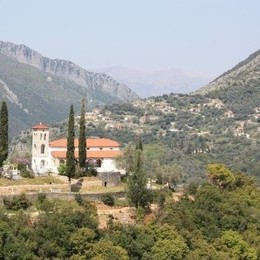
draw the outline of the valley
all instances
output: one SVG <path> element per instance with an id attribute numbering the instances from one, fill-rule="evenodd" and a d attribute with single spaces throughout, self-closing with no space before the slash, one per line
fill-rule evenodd
<path id="1" fill-rule="evenodd" d="M 4 228 L 4 235 L 11 237 L 15 236 L 15 248 L 7 241 L 0 254 L 17 257 L 20 253 L 19 244 L 26 238 L 23 254 L 30 258 L 67 258 L 76 259 L 83 257 L 93 259 L 100 254 L 105 259 L 256 259 L 260 257 L 259 244 L 259 231 L 260 135 L 260 103 L 259 52 L 257 52 L 200 90 L 190 94 L 165 94 L 148 98 L 110 103 L 88 109 L 82 116 L 85 120 L 86 136 L 90 138 L 110 138 L 117 141 L 121 144 L 122 155 L 116 158 L 116 164 L 126 170 L 126 175 L 122 176 L 120 185 L 112 187 L 105 187 L 100 179 L 77 175 L 79 179 L 73 177 L 70 187 L 65 176 L 29 176 L 16 180 L 0 179 L 2 202 L 0 222 Z M 10 162 L 31 161 L 32 133 L 29 127 L 11 140 L 9 158 Z M 68 119 L 49 123 L 51 140 L 67 137 L 68 132 Z M 8 96 L 11 103 L 29 113 L 23 106 L 22 98 L 12 90 L 6 80 L 1 80 L 2 90 Z M 82 117 L 76 113 L 74 120 L 75 137 L 79 135 Z M 80 188 L 76 187 L 80 181 Z"/>

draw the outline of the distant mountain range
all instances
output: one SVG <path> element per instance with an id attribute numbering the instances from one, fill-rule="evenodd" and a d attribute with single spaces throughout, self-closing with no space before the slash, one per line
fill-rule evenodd
<path id="1" fill-rule="evenodd" d="M 104 73 L 97 73 L 88 71 L 69 61 L 56 59 L 51 59 L 44 57 L 40 54 L 24 45 L 19 45 L 8 42 L 0 41 L 0 98 L 8 101 L 9 112 L 10 116 L 10 127 L 11 135 L 18 132 L 24 128 L 27 128 L 39 121 L 43 121 L 46 123 L 56 122 L 62 120 L 67 117 L 69 105 L 74 104 L 77 110 L 78 105 L 83 97 L 87 97 L 89 107 L 111 103 L 118 103 L 131 100 L 138 98 L 136 94 L 125 85 L 120 83 Z"/>
<path id="2" fill-rule="evenodd" d="M 212 80 L 213 80 L 213 76 L 204 73 L 184 71 L 179 69 L 168 69 L 152 71 L 153 70 L 148 71 L 133 69 L 125 67 L 119 66 L 114 67 L 97 69 L 95 71 L 104 73 L 114 78 L 120 82 L 125 84 L 138 94 L 139 96 L 144 98 L 152 96 L 157 96 L 165 94 L 176 93 L 188 93 L 192 92 L 205 85 Z"/>

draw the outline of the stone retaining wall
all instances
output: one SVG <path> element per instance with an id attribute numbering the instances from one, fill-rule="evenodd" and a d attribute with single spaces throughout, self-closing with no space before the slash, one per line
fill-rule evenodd
<path id="1" fill-rule="evenodd" d="M 51 200 L 54 199 L 58 199 L 70 201 L 71 200 L 75 200 L 75 195 L 78 193 L 69 192 L 54 192 L 50 193 L 45 193 L 47 198 Z M 84 198 L 82 199 L 93 201 L 100 201 L 103 195 L 108 194 L 108 193 L 79 193 Z M 126 196 L 126 192 L 112 192 L 114 193 L 109 193 L 110 194 L 116 199 L 123 198 Z M 26 197 L 31 201 L 36 200 L 39 193 L 26 193 Z M 7 198 L 11 199 L 13 197 L 18 195 L 10 194 L 8 195 L 0 195 L 0 205 L 3 205 L 3 198 Z"/>
<path id="2" fill-rule="evenodd" d="M 68 190 L 68 184 L 46 184 L 42 185 L 25 185 L 7 186 L 1 186 L 0 189 L 0 194 L 3 195 L 10 195 L 8 194 L 14 195 L 18 195 L 21 193 L 35 193 L 40 192 L 47 193 L 57 190 L 55 191 L 60 192 Z"/>

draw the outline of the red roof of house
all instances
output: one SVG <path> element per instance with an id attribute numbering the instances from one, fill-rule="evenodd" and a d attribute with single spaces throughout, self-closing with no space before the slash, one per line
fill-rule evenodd
<path id="1" fill-rule="evenodd" d="M 120 144 L 116 141 L 110 139 L 102 138 L 88 138 L 87 140 L 86 138 L 87 147 L 120 147 Z M 52 147 L 66 147 L 67 145 L 67 140 L 68 139 L 65 138 L 61 139 L 55 140 L 49 143 L 49 146 Z M 76 148 L 77 146 L 78 148 L 78 139 L 75 138 L 74 144 Z"/>
<path id="2" fill-rule="evenodd" d="M 40 130 L 49 129 L 49 127 L 48 126 L 41 123 L 35 125 L 31 128 L 34 130 Z"/>
<path id="3" fill-rule="evenodd" d="M 91 159 L 91 158 L 95 159 L 102 158 L 114 158 L 119 156 L 123 153 L 119 150 L 95 150 L 93 151 L 87 151 L 87 158 Z M 65 159 L 66 157 L 66 151 L 52 151 L 51 153 L 53 157 L 61 159 Z M 78 158 L 78 153 L 77 150 L 74 154 L 75 158 Z"/>

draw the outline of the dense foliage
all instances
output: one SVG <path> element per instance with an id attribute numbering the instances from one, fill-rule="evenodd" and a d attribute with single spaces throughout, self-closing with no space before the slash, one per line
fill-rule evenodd
<path id="1" fill-rule="evenodd" d="M 128 154 L 126 158 L 125 159 L 129 165 L 128 177 L 127 184 L 127 196 L 129 200 L 131 205 L 135 206 L 136 208 L 141 207 L 145 208 L 149 203 L 151 200 L 151 196 L 150 192 L 147 188 L 147 173 L 145 172 L 144 165 L 143 153 L 142 148 L 142 144 L 141 140 L 139 140 L 133 153 Z"/>
<path id="2" fill-rule="evenodd" d="M 212 184 L 204 184 L 198 189 L 193 198 L 185 197 L 175 204 L 167 204 L 158 216 L 159 223 L 166 223 L 170 225 L 174 225 L 187 242 L 192 249 L 188 255 L 188 259 L 210 259 L 214 258 L 225 259 L 257 259 L 260 257 L 259 252 L 260 239 L 259 232 L 260 224 L 259 220 L 260 212 L 260 192 L 251 179 L 243 175 L 233 173 L 223 165 L 211 165 L 208 170 Z M 225 186 L 219 185 L 222 181 L 227 183 Z M 212 183 L 212 175 L 214 175 L 214 180 Z"/>
<path id="3" fill-rule="evenodd" d="M 211 92 L 208 96 L 211 97 L 217 97 L 223 101 L 226 104 L 227 108 L 233 111 L 235 115 L 235 119 L 240 120 L 245 120 L 249 114 L 255 114 L 255 108 L 259 106 L 260 95 L 258 89 L 260 88 L 260 84 L 257 78 L 252 78 L 246 85 L 235 82 L 229 84 L 232 85 L 224 89 L 226 90 L 220 89 Z M 247 86 L 250 85 L 250 88 Z M 236 102 L 233 101 L 236 100 Z"/>
<path id="4" fill-rule="evenodd" d="M 260 191 L 252 178 L 233 172 L 224 165 L 214 164 L 208 166 L 208 175 L 209 182 L 199 186 L 189 187 L 182 198 L 176 202 L 173 197 L 171 192 L 165 193 L 166 201 L 160 205 L 156 213 L 139 219 L 136 225 L 125 225 L 119 224 L 112 218 L 108 221 L 106 229 L 98 229 L 97 211 L 94 205 L 84 200 L 78 193 L 75 197 L 75 201 L 70 202 L 48 199 L 45 194 L 39 194 L 32 207 L 37 207 L 39 211 L 37 217 L 30 214 L 30 209 L 24 210 L 31 205 L 24 194 L 4 203 L 8 209 L 0 208 L 0 259 L 121 259 L 160 259 L 164 260 L 173 259 L 245 259 L 256 260 L 260 258 Z M 227 185 L 219 186 L 222 180 L 227 180 Z"/>

